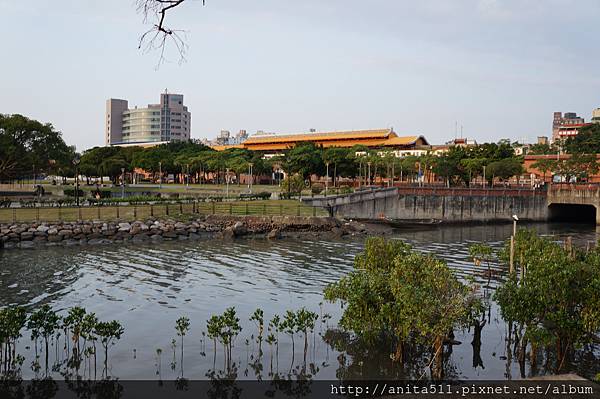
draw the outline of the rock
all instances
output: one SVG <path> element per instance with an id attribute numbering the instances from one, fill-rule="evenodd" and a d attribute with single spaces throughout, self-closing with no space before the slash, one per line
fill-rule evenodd
<path id="1" fill-rule="evenodd" d="M 219 234 L 219 238 L 232 239 L 235 237 L 235 234 L 232 227 L 231 226 L 226 228 Z"/>
<path id="2" fill-rule="evenodd" d="M 49 235 L 47 239 L 48 239 L 49 242 L 58 242 L 62 241 L 62 236 L 56 235 Z"/>
<path id="3" fill-rule="evenodd" d="M 341 237 L 347 234 L 347 231 L 338 227 L 334 227 L 331 229 L 331 233 L 332 233 L 334 237 Z"/>
<path id="4" fill-rule="evenodd" d="M 33 248 L 35 245 L 36 244 L 32 241 L 21 241 L 18 245 L 18 247 L 23 249 L 28 248 Z"/>
<path id="5" fill-rule="evenodd" d="M 267 234 L 267 238 L 270 239 L 278 239 L 282 238 L 281 231 L 278 229 L 273 229 Z"/>
<path id="6" fill-rule="evenodd" d="M 59 230 L 58 233 L 59 236 L 71 236 L 73 232 L 71 231 L 73 230 L 63 229 L 61 230 Z"/>
<path id="7" fill-rule="evenodd" d="M 162 237 L 164 238 L 173 239 L 177 238 L 177 233 L 173 231 L 164 231 Z"/>
<path id="8" fill-rule="evenodd" d="M 120 231 L 129 232 L 131 229 L 131 224 L 126 222 L 124 222 L 118 224 L 118 231 Z"/>
<path id="9" fill-rule="evenodd" d="M 33 233 L 31 232 L 22 232 L 20 236 L 21 241 L 28 241 L 33 239 Z"/>
<path id="10" fill-rule="evenodd" d="M 237 237 L 239 236 L 246 235 L 248 232 L 247 227 L 241 222 L 237 222 L 233 225 L 232 230 L 233 234 Z"/>
<path id="11" fill-rule="evenodd" d="M 50 235 L 54 235 L 58 234 L 58 230 L 55 228 L 50 228 L 47 230 L 47 234 Z"/>
<path id="12" fill-rule="evenodd" d="M 161 235 L 157 234 L 156 235 L 152 235 L 151 238 L 152 241 L 162 241 L 163 239 L 163 237 Z"/>

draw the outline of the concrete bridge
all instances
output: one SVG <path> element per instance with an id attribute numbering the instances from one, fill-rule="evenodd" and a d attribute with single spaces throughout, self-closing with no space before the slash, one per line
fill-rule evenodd
<path id="1" fill-rule="evenodd" d="M 345 195 L 303 199 L 304 203 L 327 209 L 332 216 L 356 219 L 422 223 L 454 223 L 510 221 L 514 213 L 523 221 L 543 221 L 554 220 L 600 222 L 596 210 L 600 205 L 600 188 L 594 188 L 573 186 L 565 187 L 551 186 L 548 190 L 537 190 L 521 188 L 455 188 L 433 187 L 399 187 L 365 190 Z"/>

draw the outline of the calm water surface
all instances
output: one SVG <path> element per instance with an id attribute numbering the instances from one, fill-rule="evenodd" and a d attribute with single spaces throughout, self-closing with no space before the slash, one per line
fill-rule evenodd
<path id="1" fill-rule="evenodd" d="M 364 240 L 350 238 L 336 241 L 286 239 L 277 241 L 253 239 L 231 241 L 171 242 L 155 244 L 0 251 L 0 305 L 18 304 L 32 308 L 47 302 L 60 312 L 75 305 L 97 314 L 101 320 L 119 319 L 126 329 L 123 337 L 110 351 L 110 374 L 123 379 L 155 379 L 159 362 L 156 349 L 161 348 L 160 368 L 162 379 L 180 376 L 180 363 L 172 371 L 169 364 L 173 359 L 172 339 L 177 338 L 174 326 L 177 317 L 188 316 L 191 320 L 191 330 L 186 337 L 184 369 L 186 378 L 204 378 L 208 370 L 224 368 L 220 349 L 214 364 L 212 342 L 202 342 L 202 331 L 206 331 L 206 319 L 230 306 L 235 306 L 244 328 L 237 341 L 233 356 L 238 366 L 238 378 L 267 378 L 271 367 L 269 346 L 263 345 L 262 369 L 256 365 L 257 344 L 245 343 L 257 329 L 247 318 L 258 307 L 265 309 L 265 320 L 288 309 L 306 308 L 321 314 L 326 312 L 334 317 L 326 324 L 319 322 L 309 350 L 308 362 L 313 363 L 315 378 L 330 379 L 342 377 L 366 378 L 398 377 L 396 367 L 389 359 L 389 351 L 382 347 L 380 353 L 366 356 L 354 347 L 339 353 L 321 339 L 328 327 L 335 327 L 341 311 L 338 304 L 321 304 L 323 288 L 351 270 L 354 256 L 362 250 Z M 394 237 L 405 240 L 420 250 L 438 255 L 462 276 L 473 276 L 484 285 L 486 265 L 476 269 L 468 257 L 468 247 L 472 242 L 485 241 L 498 248 L 511 233 L 512 225 L 463 227 L 449 226 L 396 231 Z M 458 330 L 456 339 L 463 343 L 454 347 L 448 361 L 449 377 L 454 378 L 497 379 L 522 377 L 518 363 L 508 360 L 505 339 L 506 328 L 493 301 L 489 300 L 488 321 L 482 332 L 482 345 L 479 358 L 471 345 L 472 332 Z M 596 226 L 575 225 L 537 224 L 529 226 L 544 234 L 555 235 L 558 240 L 570 235 L 579 246 L 598 241 Z M 600 352 L 593 347 L 581 353 L 575 366 L 577 371 L 590 377 L 600 371 Z M 291 364 L 291 343 L 281 335 L 279 366 L 274 359 L 273 371 L 288 372 Z M 21 353 L 27 357 L 22 369 L 24 377 L 35 375 L 29 367 L 34 352 L 28 336 L 21 339 Z M 297 337 L 293 369 L 303 361 L 301 339 Z M 507 272 L 494 264 L 494 279 L 501 278 Z M 417 366 L 408 375 L 414 377 L 423 372 Z M 492 280 L 492 288 L 481 292 L 489 298 L 496 283 Z M 525 375 L 532 373 L 527 367 Z"/>

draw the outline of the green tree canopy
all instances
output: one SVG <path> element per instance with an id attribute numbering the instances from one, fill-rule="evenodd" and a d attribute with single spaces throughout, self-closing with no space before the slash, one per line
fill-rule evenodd
<path id="1" fill-rule="evenodd" d="M 66 145 L 60 132 L 55 130 L 50 123 L 45 124 L 18 114 L 10 115 L 0 114 L 0 181 L 27 177 L 31 177 L 34 172 L 38 174 L 42 173 L 51 174 L 72 174 L 72 161 L 76 156 L 75 149 Z"/>

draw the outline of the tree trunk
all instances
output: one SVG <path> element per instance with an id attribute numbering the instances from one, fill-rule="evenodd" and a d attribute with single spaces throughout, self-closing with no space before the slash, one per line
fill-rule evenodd
<path id="1" fill-rule="evenodd" d="M 396 348 L 396 350 L 394 356 L 394 361 L 399 363 L 402 364 L 404 363 L 404 341 L 398 341 Z"/>
<path id="2" fill-rule="evenodd" d="M 444 336 L 437 336 L 434 341 L 434 355 L 432 373 L 432 378 L 436 380 L 441 380 L 443 377 L 443 348 Z"/>

